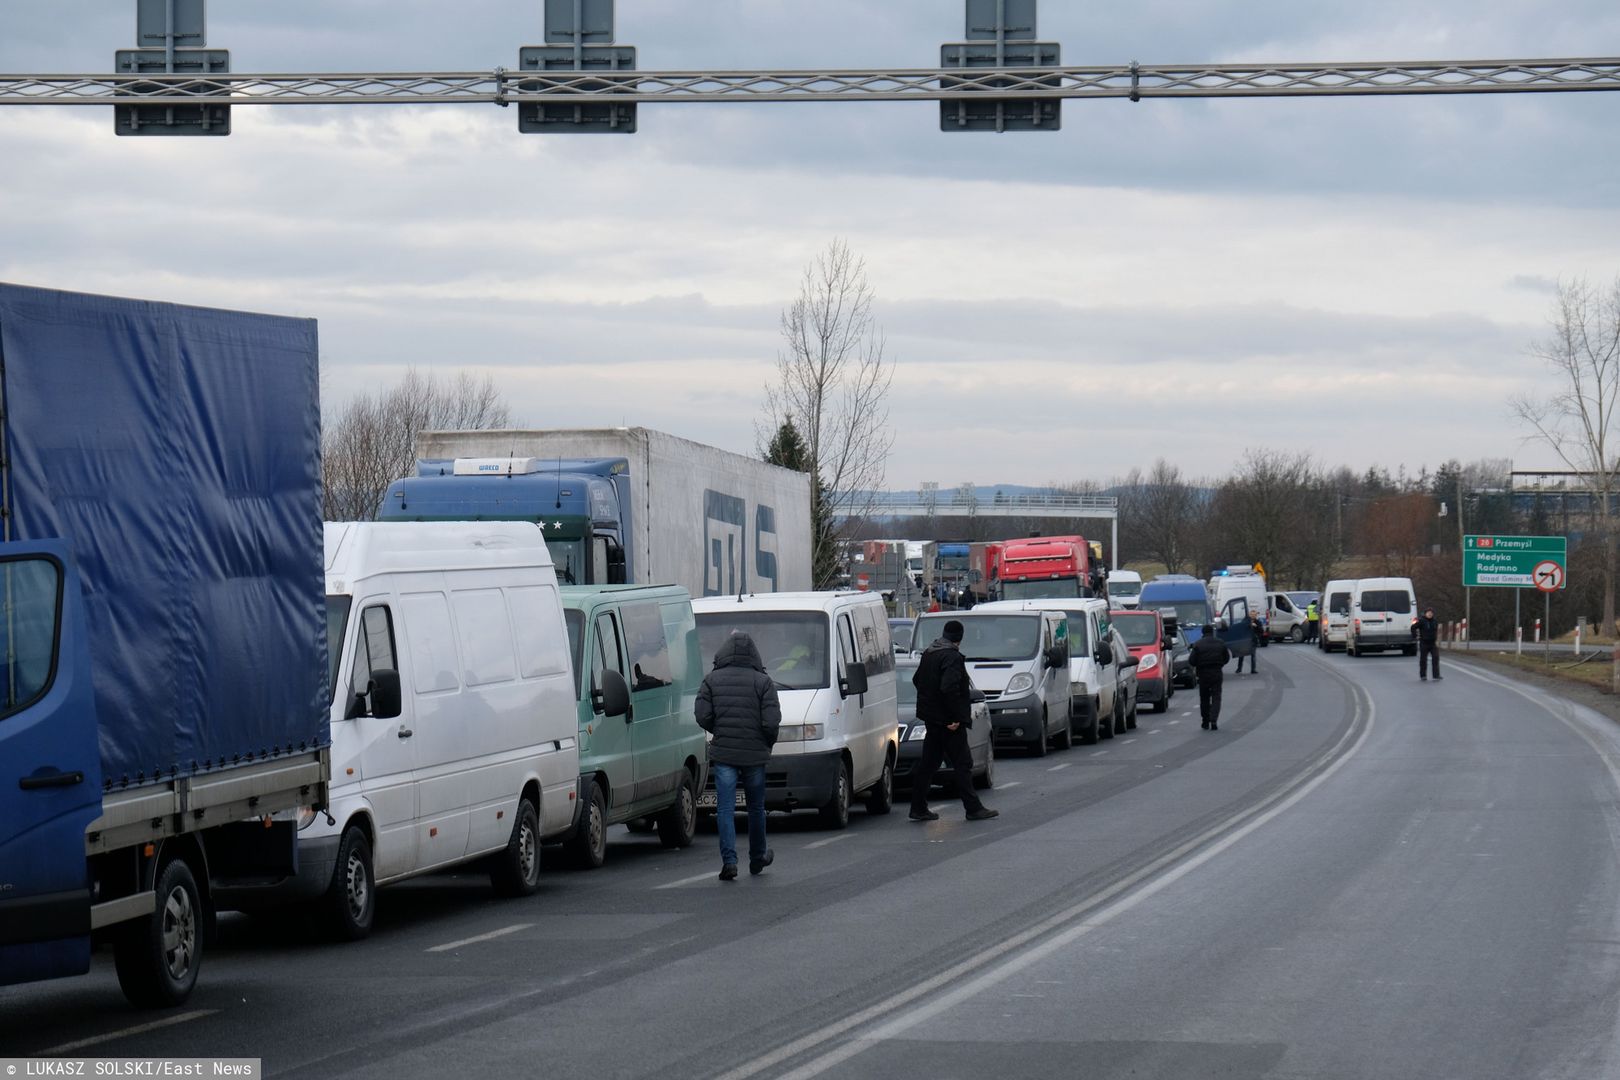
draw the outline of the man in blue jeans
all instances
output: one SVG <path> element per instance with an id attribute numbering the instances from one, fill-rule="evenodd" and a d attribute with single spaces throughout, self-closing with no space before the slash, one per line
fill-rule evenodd
<path id="1" fill-rule="evenodd" d="M 697 696 L 695 713 L 698 725 L 713 736 L 709 749 L 717 796 L 717 829 L 723 865 L 719 876 L 721 881 L 733 881 L 738 877 L 735 820 L 737 786 L 740 779 L 747 797 L 750 875 L 758 875 L 775 860 L 766 843 L 765 766 L 778 735 L 782 715 L 774 682 L 766 672 L 758 650 L 748 635 L 740 632 L 730 635 L 716 653 L 713 669 L 705 679 Z"/>

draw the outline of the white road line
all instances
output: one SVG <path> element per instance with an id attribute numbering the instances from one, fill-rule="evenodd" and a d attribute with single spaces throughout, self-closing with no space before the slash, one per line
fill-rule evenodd
<path id="1" fill-rule="evenodd" d="M 1005 790 L 1020 786 L 1023 783 L 1020 781 L 1013 781 L 997 785 L 997 790 Z"/>
<path id="2" fill-rule="evenodd" d="M 425 952 L 436 953 L 451 951 L 464 946 L 500 938 L 530 928 L 535 924 L 515 924 L 488 933 L 428 948 Z"/>
<path id="3" fill-rule="evenodd" d="M 1130 744 L 1135 742 L 1137 738 L 1129 738 L 1123 740 L 1123 744 Z"/>
<path id="4" fill-rule="evenodd" d="M 744 1080 L 904 1009 L 903 1014 L 783 1075 L 785 1080 L 808 1080 L 971 999 L 1101 927 L 1192 873 L 1302 801 L 1352 760 L 1367 741 L 1376 724 L 1376 709 L 1371 697 L 1363 692 L 1367 722 L 1360 734 L 1342 755 L 1293 790 L 1285 788 L 1278 802 L 1256 814 L 1252 809 L 1233 816 L 1243 823 L 1210 844 L 1209 838 L 1232 826 L 1221 823 L 1107 889 L 975 955 L 885 1001 L 827 1025 L 723 1075 L 719 1080 Z M 1100 902 L 1107 905 L 1051 937 L 1044 936 L 1083 915 Z M 913 1010 L 906 1007 L 944 988 L 955 987 Z M 1351 736 L 1349 730 L 1328 755 L 1337 752 Z M 963 984 L 962 979 L 976 971 L 983 973 Z"/>
<path id="5" fill-rule="evenodd" d="M 717 872 L 711 872 L 679 880 L 654 887 L 654 891 L 675 888 L 711 879 L 717 879 Z"/>
<path id="6" fill-rule="evenodd" d="M 1061 771 L 1070 767 L 1070 763 L 1063 763 L 1051 767 L 1046 771 L 1051 772 Z"/>
<path id="7" fill-rule="evenodd" d="M 1151 729 L 1147 731 L 1147 735 L 1154 735 L 1161 734 L 1163 730 L 1157 729 Z"/>
<path id="8" fill-rule="evenodd" d="M 854 834 L 845 832 L 805 845 L 805 850 L 810 850 L 822 848 L 840 841 L 852 838 Z"/>
<path id="9" fill-rule="evenodd" d="M 1110 752 L 1106 750 L 1101 750 L 1099 751 L 1095 751 L 1092 756 L 1094 757 L 1099 756 L 1105 756 Z"/>
<path id="10" fill-rule="evenodd" d="M 215 1014 L 221 1010 L 205 1009 L 178 1014 L 143 1024 L 63 1044 L 37 1052 L 34 1056 L 61 1056 L 91 1046 L 121 1038 L 129 1037 L 191 1021 Z"/>
<path id="11" fill-rule="evenodd" d="M 1171 720 L 1167 722 L 1167 726 L 1174 726 L 1179 724 L 1181 720 Z"/>

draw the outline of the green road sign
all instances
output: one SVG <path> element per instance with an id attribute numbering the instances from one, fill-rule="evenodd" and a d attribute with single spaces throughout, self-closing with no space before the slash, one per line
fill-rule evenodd
<path id="1" fill-rule="evenodd" d="M 1470 587 L 1500 587 L 1533 588 L 1548 593 L 1564 589 L 1567 579 L 1567 539 L 1562 537 L 1490 536 L 1470 535 L 1464 538 L 1463 563 L 1463 585 Z"/>

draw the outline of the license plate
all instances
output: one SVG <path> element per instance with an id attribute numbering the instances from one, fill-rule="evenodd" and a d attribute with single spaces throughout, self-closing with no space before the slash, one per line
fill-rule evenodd
<path id="1" fill-rule="evenodd" d="M 699 794 L 696 805 L 701 809 L 713 809 L 717 808 L 717 793 L 713 791 L 705 791 Z"/>

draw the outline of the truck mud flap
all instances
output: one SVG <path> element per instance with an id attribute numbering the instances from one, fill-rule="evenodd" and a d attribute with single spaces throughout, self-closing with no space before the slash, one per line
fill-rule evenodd
<path id="1" fill-rule="evenodd" d="M 270 880 L 296 877 L 298 873 L 297 825 L 291 821 L 273 821 L 267 826 L 258 820 L 218 826 L 203 833 L 210 878 L 225 883 L 234 880 Z"/>

